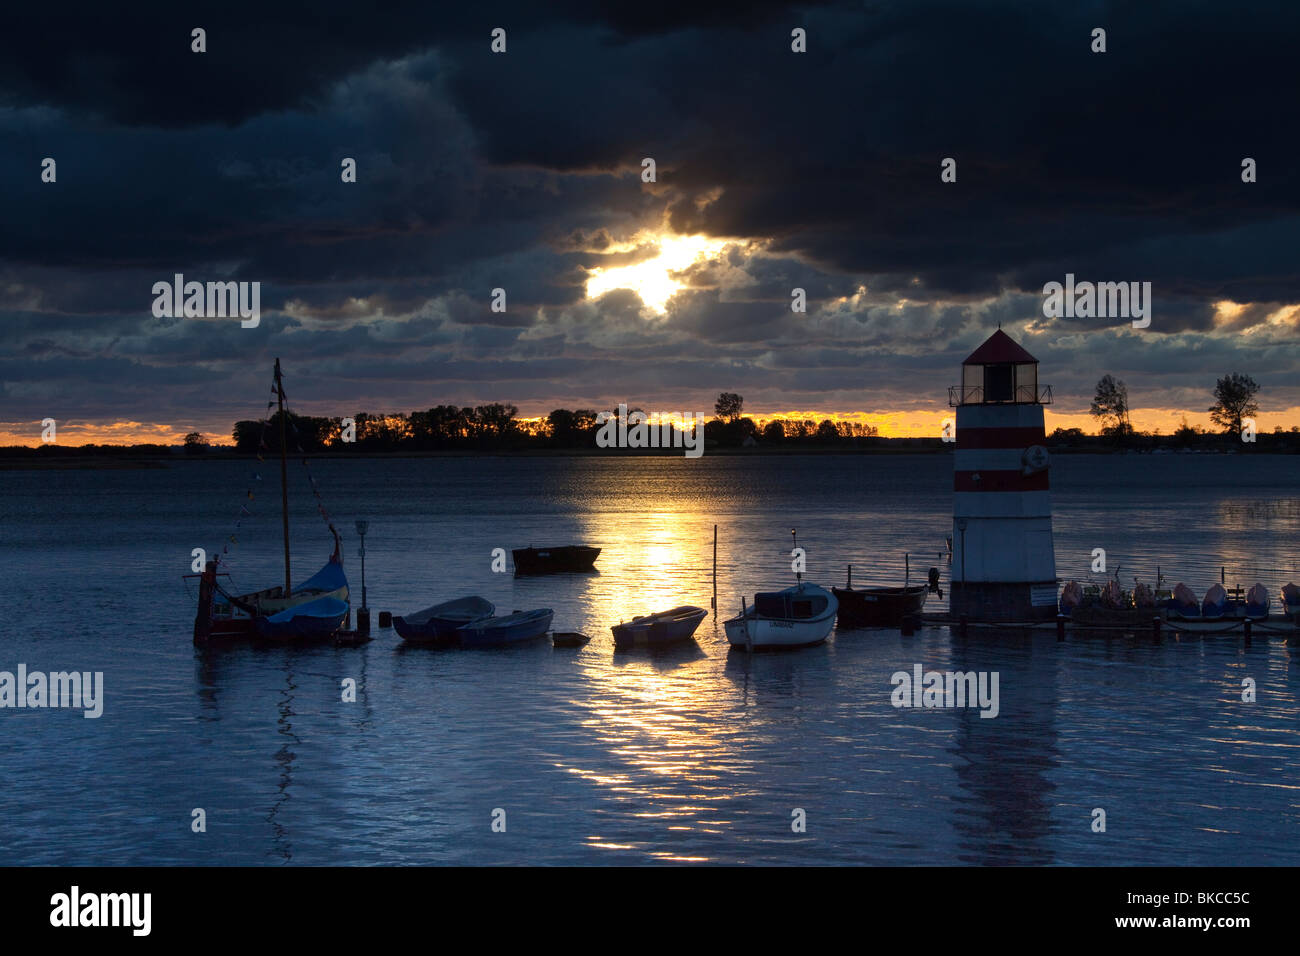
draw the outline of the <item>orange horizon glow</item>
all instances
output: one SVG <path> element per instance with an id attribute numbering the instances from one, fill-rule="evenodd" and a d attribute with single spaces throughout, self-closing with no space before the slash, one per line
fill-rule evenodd
<path id="1" fill-rule="evenodd" d="M 91 444 L 123 446 L 141 444 L 181 445 L 188 433 L 198 431 L 210 445 L 234 446 L 229 429 L 204 428 L 192 424 L 180 425 L 131 421 L 107 422 L 77 421 L 57 424 L 57 444 L 72 447 Z M 881 437 L 898 438 L 938 437 L 945 419 L 955 417 L 954 409 L 944 406 L 932 408 L 879 412 L 835 412 L 812 410 L 754 412 L 747 415 L 761 427 L 772 421 L 803 421 L 864 424 L 876 427 Z M 1212 432 L 1218 431 L 1207 412 L 1191 412 L 1178 409 L 1134 409 L 1131 413 L 1132 426 L 1140 432 L 1154 432 L 1167 436 L 1175 432 L 1185 417 L 1188 424 Z M 0 446 L 38 447 L 43 445 L 41 421 L 0 423 Z M 1098 421 L 1086 411 L 1073 413 L 1057 412 L 1045 409 L 1046 430 L 1049 434 L 1057 428 L 1079 428 L 1089 434 L 1097 434 Z M 1261 412 L 1255 417 L 1259 434 L 1271 433 L 1278 425 L 1285 430 L 1300 425 L 1300 405 L 1277 411 Z M 515 420 L 534 430 L 545 421 L 546 415 L 521 415 Z"/>

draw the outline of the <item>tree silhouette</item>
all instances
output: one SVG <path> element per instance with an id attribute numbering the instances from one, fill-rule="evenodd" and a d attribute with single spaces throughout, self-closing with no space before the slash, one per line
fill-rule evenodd
<path id="1" fill-rule="evenodd" d="M 722 392 L 715 404 L 715 412 L 718 418 L 728 422 L 738 421 L 741 416 L 743 409 L 743 397 L 736 393 Z"/>
<path id="2" fill-rule="evenodd" d="M 1232 373 L 1217 381 L 1214 391 L 1215 403 L 1208 410 L 1213 421 L 1228 433 L 1240 434 L 1243 424 L 1243 419 L 1257 414 L 1259 407 L 1255 398 L 1261 387 L 1248 375 Z"/>
<path id="3" fill-rule="evenodd" d="M 1102 423 L 1102 433 L 1122 437 L 1130 432 L 1128 393 L 1124 382 L 1116 379 L 1113 375 L 1106 374 L 1097 383 L 1095 396 L 1090 406 L 1090 413 Z"/>

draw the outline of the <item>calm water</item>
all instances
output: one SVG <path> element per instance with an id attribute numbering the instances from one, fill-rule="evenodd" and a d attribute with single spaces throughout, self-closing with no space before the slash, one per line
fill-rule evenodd
<path id="1" fill-rule="evenodd" d="M 909 550 L 916 580 L 941 559 L 950 525 L 950 457 L 349 460 L 312 465 L 341 529 L 367 517 L 369 606 L 401 613 L 461 594 L 480 592 L 505 610 L 552 606 L 557 627 L 595 635 L 583 650 L 534 646 L 476 653 L 404 647 L 390 630 L 364 648 L 194 650 L 192 584 L 182 581 L 195 547 L 217 548 L 231 531 L 251 465 L 181 461 L 163 471 L 0 471 L 0 574 L 7 596 L 0 669 L 104 671 L 105 714 L 90 721 L 74 710 L 0 710 L 0 847 L 4 864 L 649 863 L 654 861 L 1075 864 L 1300 863 L 1300 675 L 1295 641 L 1088 639 L 984 633 L 963 642 L 947 630 L 844 632 L 820 648 L 778 655 L 731 655 L 712 615 L 694 645 L 666 653 L 614 652 L 608 626 L 637 613 L 686 602 L 709 606 L 713 523 L 719 524 L 719 610 L 729 617 L 744 593 L 789 582 L 790 527 L 808 552 L 809 580 L 837 585 L 852 562 L 855 582 L 896 583 Z M 1057 457 L 1053 467 L 1058 573 L 1086 579 L 1092 548 L 1102 547 L 1128 587 L 1134 573 L 1153 583 L 1156 565 L 1202 593 L 1226 563 L 1229 583 L 1263 581 L 1272 592 L 1297 573 L 1297 459 L 1261 456 Z M 982 720 L 976 711 L 894 709 L 890 675 L 919 663 L 929 669 L 998 671 L 1001 716 Z M 236 587 L 263 588 L 281 578 L 275 474 L 269 469 L 242 529 L 234 569 Z M 582 541 L 603 547 L 596 575 L 517 580 L 490 570 L 492 549 Z M 298 579 L 321 565 L 331 545 L 296 465 L 293 555 Z M 355 535 L 347 535 L 349 576 L 361 595 Z M 1107 833 L 1090 832 L 1092 808 L 1107 810 Z M 1242 678 L 1257 681 L 1257 703 L 1240 702 Z M 358 702 L 341 702 L 340 681 L 357 680 Z M 194 807 L 206 809 L 207 833 L 190 831 Z M 807 834 L 790 831 L 794 808 L 807 812 Z M 506 833 L 491 832 L 493 809 L 506 810 Z"/>

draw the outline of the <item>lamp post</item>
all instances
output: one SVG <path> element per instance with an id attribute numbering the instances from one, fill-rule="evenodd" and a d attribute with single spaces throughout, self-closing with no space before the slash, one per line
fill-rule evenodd
<path id="1" fill-rule="evenodd" d="M 362 606 L 357 613 L 357 629 L 360 634 L 368 634 L 370 621 L 365 580 L 365 545 L 364 541 L 368 528 L 368 521 L 359 519 L 355 523 L 356 530 L 361 539 L 359 554 L 362 564 Z"/>

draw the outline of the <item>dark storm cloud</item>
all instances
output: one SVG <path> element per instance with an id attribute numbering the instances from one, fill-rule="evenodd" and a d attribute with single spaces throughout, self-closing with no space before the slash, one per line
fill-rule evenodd
<path id="1" fill-rule="evenodd" d="M 91 412 L 156 419 L 192 413 L 201 401 L 216 415 L 242 415 L 276 353 L 296 363 L 298 400 L 426 407 L 434 402 L 599 400 L 636 391 L 676 401 L 738 385 L 774 404 L 848 400 L 861 407 L 940 402 L 958 363 L 1000 322 L 1028 344 L 1080 408 L 1102 370 L 1126 375 L 1136 396 L 1194 395 L 1207 370 L 1256 369 L 1273 397 L 1295 402 L 1296 321 L 1266 323 L 1300 295 L 1294 256 L 1300 225 L 1292 52 L 1300 23 L 1296 5 L 1057 5 L 1007 0 L 901 0 L 869 4 L 685 4 L 387 5 L 381 10 L 321 2 L 276 12 L 245 2 L 184 9 L 151 2 L 109 11 L 24 7 L 10 12 L 0 39 L 0 381 L 6 414 L 38 414 L 53 394 Z M 737 240 L 718 259 L 685 268 L 666 316 L 648 316 L 625 290 L 585 300 L 586 270 L 636 263 L 652 251 L 637 234 L 666 218 L 674 229 Z M 263 325 L 153 318 L 151 285 L 178 272 L 197 280 L 233 278 L 263 283 Z M 1152 327 L 1140 335 L 1118 321 L 1044 319 L 1041 288 L 1069 272 L 1081 280 L 1152 282 Z M 791 27 L 808 29 L 808 54 L 789 52 Z M 1214 303 L 1227 298 L 1246 307 L 1217 325 Z M 509 53 L 489 52 L 489 30 L 507 28 Z M 1108 29 L 1108 53 L 1088 52 L 1092 27 Z M 58 159 L 58 184 L 39 182 L 42 157 Z M 358 183 L 340 184 L 339 161 L 357 158 Z M 1240 182 L 1242 157 L 1258 159 L 1259 183 Z M 957 159 L 958 182 L 940 183 L 939 160 Z M 208 53 L 190 53 L 192 27 L 207 29 Z M 791 288 L 807 290 L 808 314 L 790 312 Z M 658 183 L 641 183 L 641 159 L 656 159 Z M 507 312 L 490 311 L 491 290 L 507 289 Z"/>

